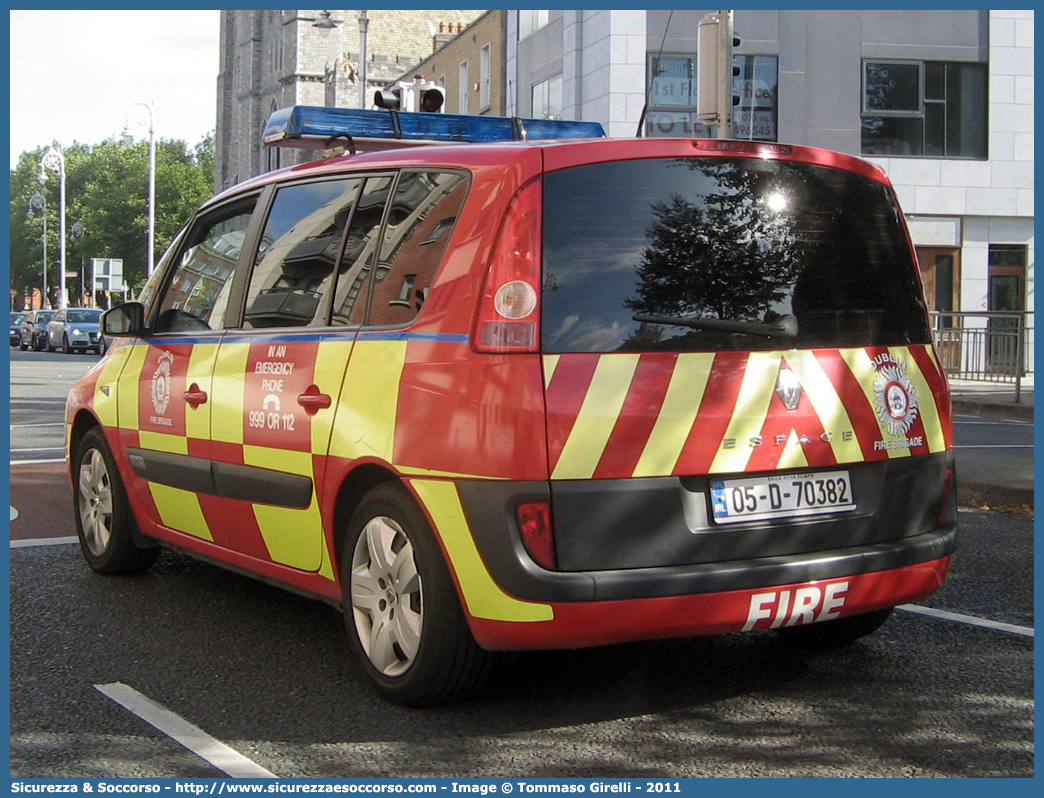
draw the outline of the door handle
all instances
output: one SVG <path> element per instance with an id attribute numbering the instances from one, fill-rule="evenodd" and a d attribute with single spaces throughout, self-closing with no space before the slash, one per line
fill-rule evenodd
<path id="1" fill-rule="evenodd" d="M 329 408 L 332 403 L 331 397 L 327 394 L 321 393 L 319 388 L 314 383 L 306 388 L 304 392 L 297 397 L 298 404 L 303 407 L 307 415 L 311 416 L 314 415 L 321 409 Z"/>
<path id="2" fill-rule="evenodd" d="M 201 390 L 197 384 L 193 382 L 188 391 L 183 393 L 183 397 L 188 404 L 195 410 L 200 404 L 205 403 L 208 399 L 207 393 Z"/>

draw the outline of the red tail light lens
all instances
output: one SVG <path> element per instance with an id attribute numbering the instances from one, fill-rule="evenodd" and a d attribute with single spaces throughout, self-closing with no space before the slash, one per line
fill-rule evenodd
<path id="1" fill-rule="evenodd" d="M 548 502 L 530 502 L 518 505 L 516 509 L 516 517 L 523 541 L 528 552 L 534 560 L 545 568 L 552 570 L 556 567 L 553 532 L 551 521 L 550 506 Z"/>
<path id="2" fill-rule="evenodd" d="M 541 256 L 541 207 L 542 183 L 538 179 L 522 189 L 509 206 L 494 252 L 479 308 L 474 337 L 475 349 L 485 352 L 536 352 L 538 347 Z"/>

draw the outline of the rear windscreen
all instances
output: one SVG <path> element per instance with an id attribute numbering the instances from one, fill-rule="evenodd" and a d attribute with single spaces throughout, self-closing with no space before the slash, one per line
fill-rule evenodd
<path id="1" fill-rule="evenodd" d="M 791 162 L 754 159 L 691 158 L 620 161 L 550 172 L 544 176 L 542 346 L 545 352 L 680 351 L 853 347 L 923 343 L 930 341 L 919 278 L 896 206 L 887 188 L 874 180 L 842 170 Z"/>

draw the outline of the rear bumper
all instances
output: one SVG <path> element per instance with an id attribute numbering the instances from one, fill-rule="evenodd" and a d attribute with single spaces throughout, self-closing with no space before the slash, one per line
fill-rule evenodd
<path id="1" fill-rule="evenodd" d="M 765 630 L 860 614 L 921 599 L 937 590 L 945 580 L 951 557 L 942 558 L 899 568 L 819 581 L 786 584 L 765 588 L 641 599 L 553 604 L 554 620 L 528 623 L 513 623 L 471 618 L 471 629 L 480 646 L 492 650 L 556 649 L 588 647 L 639 640 Z"/>
<path id="2" fill-rule="evenodd" d="M 550 607 L 551 620 L 520 622 L 470 616 L 472 631 L 482 646 L 494 649 L 579 647 L 634 640 L 769 628 L 779 615 L 779 623 L 802 623 L 867 612 L 923 598 L 941 587 L 956 545 L 957 516 L 951 452 L 851 471 L 862 495 L 870 497 L 857 512 L 779 522 L 718 526 L 688 511 L 684 479 L 586 481 L 567 493 L 568 510 L 553 502 L 562 484 L 460 481 L 456 485 L 467 524 L 487 572 L 502 592 L 516 599 Z M 559 571 L 545 570 L 528 556 L 513 519 L 515 505 L 531 501 L 551 501 L 558 551 L 580 540 L 572 568 L 559 557 Z M 795 617 L 787 603 L 800 596 L 802 609 Z"/>

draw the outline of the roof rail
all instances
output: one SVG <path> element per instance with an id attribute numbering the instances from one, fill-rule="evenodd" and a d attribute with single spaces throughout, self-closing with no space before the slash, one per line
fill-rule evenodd
<path id="1" fill-rule="evenodd" d="M 600 138 L 606 136 L 600 123 L 593 122 L 480 116 L 386 110 L 368 110 L 305 106 L 292 106 L 272 112 L 262 136 L 263 143 L 267 145 L 308 149 L 329 149 L 336 146 L 343 140 L 350 152 L 398 147 L 448 143 L 469 143 L 529 140 Z"/>

